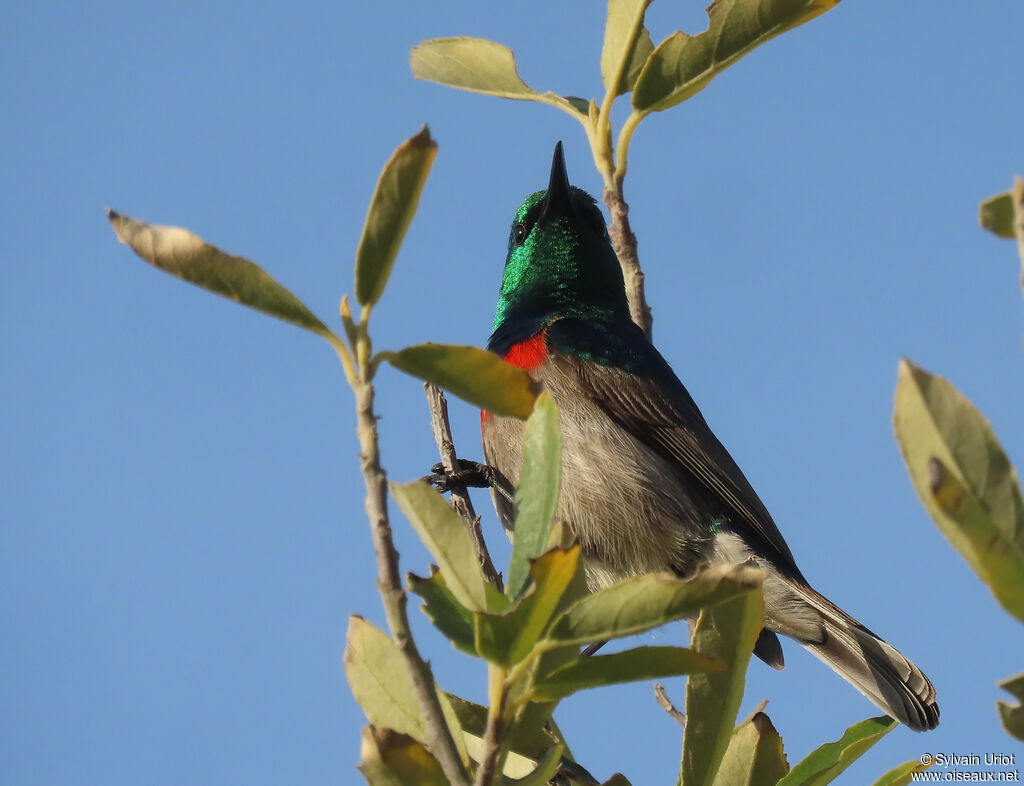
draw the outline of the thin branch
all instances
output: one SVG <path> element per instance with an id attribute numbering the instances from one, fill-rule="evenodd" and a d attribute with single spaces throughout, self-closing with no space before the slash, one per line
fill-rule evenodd
<path id="1" fill-rule="evenodd" d="M 456 471 L 458 461 L 448 417 L 447 402 L 443 392 L 431 383 L 425 382 L 424 387 L 431 415 L 431 427 L 445 471 L 450 474 Z M 482 571 L 486 579 L 500 591 L 503 591 L 503 583 L 500 575 L 495 568 L 490 556 L 481 530 L 480 519 L 475 513 L 468 488 L 451 488 L 450 495 L 452 505 L 463 519 L 472 537 Z"/>
<path id="2" fill-rule="evenodd" d="M 391 634 L 405 661 L 424 721 L 426 747 L 437 760 L 449 782 L 458 786 L 469 786 L 469 780 L 443 714 L 430 668 L 420 655 L 411 634 L 406 607 L 407 597 L 402 588 L 399 572 L 398 555 L 393 543 L 386 505 L 387 493 L 386 475 L 381 466 L 374 408 L 374 386 L 365 376 L 367 365 L 360 362 L 361 377 L 354 387 L 357 412 L 357 432 L 360 444 L 361 468 L 366 487 L 366 511 L 370 521 L 378 568 L 377 582 Z"/>
<path id="3" fill-rule="evenodd" d="M 609 235 L 621 265 L 632 319 L 644 332 L 649 340 L 652 335 L 652 314 L 645 297 L 644 284 L 645 277 L 640 267 L 637 249 L 637 239 L 630 227 L 628 217 L 629 205 L 624 201 L 622 188 L 623 178 L 608 172 L 605 176 L 605 184 L 603 199 L 608 209 L 611 220 Z"/>
<path id="4" fill-rule="evenodd" d="M 479 766 L 474 786 L 491 786 L 499 769 L 499 764 L 504 728 L 504 713 L 508 690 L 507 671 L 501 667 L 490 664 L 490 690 L 487 722 L 483 740 L 483 747 L 479 762 Z"/>
<path id="5" fill-rule="evenodd" d="M 654 683 L 654 689 L 655 697 L 658 704 L 678 723 L 685 728 L 686 724 L 686 716 L 676 708 L 667 696 L 664 687 L 659 683 Z"/>

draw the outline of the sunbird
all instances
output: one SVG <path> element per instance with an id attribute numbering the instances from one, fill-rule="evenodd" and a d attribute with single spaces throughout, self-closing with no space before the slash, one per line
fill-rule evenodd
<path id="1" fill-rule="evenodd" d="M 936 727 L 940 716 L 932 683 L 913 662 L 811 587 L 802 574 L 773 519 L 729 453 L 717 439 L 681 381 L 630 316 L 620 265 L 595 199 L 569 182 L 560 141 L 555 147 L 548 188 L 530 195 L 515 212 L 489 349 L 524 370 L 552 396 L 559 409 L 563 443 L 562 487 L 556 514 L 580 543 L 590 588 L 599 589 L 627 577 L 666 571 L 688 578 L 703 564 L 752 562 L 768 574 L 763 584 L 765 616 L 753 653 L 776 669 L 784 666 L 780 632 L 801 644 L 890 716 L 918 732 Z M 524 421 L 485 412 L 482 417 L 484 455 L 498 485 L 513 489 L 519 482 Z M 493 494 L 505 529 L 512 527 L 515 507 L 506 494 Z"/>

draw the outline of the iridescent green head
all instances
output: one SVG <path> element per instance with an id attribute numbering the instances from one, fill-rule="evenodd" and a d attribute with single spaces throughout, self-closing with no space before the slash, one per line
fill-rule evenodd
<path id="1" fill-rule="evenodd" d="M 610 241 L 601 211 L 592 197 L 581 189 L 570 186 L 565 167 L 562 145 L 560 141 L 555 148 L 548 189 L 530 195 L 516 212 L 509 237 L 508 250 L 494 323 L 495 336 L 539 329 L 557 317 L 571 316 L 600 321 L 629 315 L 620 265 Z"/>

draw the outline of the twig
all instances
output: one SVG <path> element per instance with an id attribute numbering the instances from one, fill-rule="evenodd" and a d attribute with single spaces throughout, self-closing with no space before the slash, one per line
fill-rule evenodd
<path id="1" fill-rule="evenodd" d="M 489 664 L 490 679 L 489 702 L 487 722 L 483 740 L 483 747 L 479 762 L 479 766 L 474 786 L 491 786 L 499 769 L 499 761 L 502 748 L 502 739 L 504 728 L 504 712 L 508 691 L 506 679 L 507 673 L 503 667 Z"/>
<path id="2" fill-rule="evenodd" d="M 425 382 L 424 387 L 431 415 L 431 427 L 445 471 L 450 474 L 456 471 L 458 461 L 449 422 L 446 398 L 441 390 L 431 383 Z M 469 493 L 468 488 L 452 488 L 450 492 L 452 506 L 463 519 L 472 537 L 480 565 L 486 579 L 500 591 L 503 591 L 503 583 L 500 575 L 495 568 L 491 559 L 481 530 L 480 519 L 475 513 Z"/>
<path id="3" fill-rule="evenodd" d="M 375 416 L 373 407 L 374 393 L 372 383 L 365 378 L 366 364 L 360 363 L 360 378 L 354 387 L 357 413 L 357 432 L 360 444 L 361 468 L 366 487 L 366 511 L 370 521 L 378 568 L 377 582 L 391 634 L 405 661 L 424 721 L 426 747 L 437 760 L 449 782 L 458 786 L 469 786 L 469 780 L 443 714 L 430 668 L 420 655 L 411 634 L 406 607 L 407 597 L 402 588 L 399 572 L 398 555 L 393 543 L 386 505 L 387 493 L 386 475 L 381 466 Z"/>
<path id="4" fill-rule="evenodd" d="M 658 704 L 678 723 L 685 728 L 686 724 L 686 716 L 676 708 L 668 698 L 664 688 L 660 683 L 654 683 L 654 689 L 655 697 Z"/>
<path id="5" fill-rule="evenodd" d="M 637 249 L 637 239 L 630 226 L 628 218 L 629 207 L 623 198 L 622 178 L 606 172 L 603 199 L 608 209 L 611 220 L 609 235 L 619 260 L 622 269 L 630 312 L 634 322 L 643 330 L 649 340 L 652 336 L 652 313 L 646 301 L 644 287 L 645 276 L 640 267 Z"/>
<path id="6" fill-rule="evenodd" d="M 1020 283 L 1024 291 L 1024 179 L 1019 175 L 1015 175 L 1013 187 L 1011 193 L 1014 205 L 1015 214 L 1014 229 L 1016 236 L 1019 255 L 1021 259 L 1021 276 Z"/>

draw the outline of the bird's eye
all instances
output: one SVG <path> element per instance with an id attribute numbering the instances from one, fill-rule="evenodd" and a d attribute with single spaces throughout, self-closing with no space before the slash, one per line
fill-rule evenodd
<path id="1" fill-rule="evenodd" d="M 521 222 L 517 222 L 513 228 L 513 240 L 516 246 L 523 244 L 528 234 L 527 228 L 525 224 Z"/>

